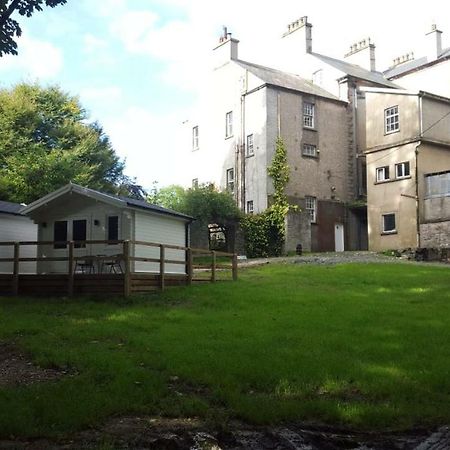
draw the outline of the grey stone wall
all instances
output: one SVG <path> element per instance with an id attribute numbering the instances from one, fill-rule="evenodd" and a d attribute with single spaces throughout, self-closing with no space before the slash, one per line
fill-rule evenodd
<path id="1" fill-rule="evenodd" d="M 286 239 L 284 249 L 284 253 L 295 252 L 297 244 L 301 244 L 304 251 L 311 251 L 311 226 L 309 214 L 302 211 L 303 212 L 289 212 L 285 220 L 286 228 Z"/>
<path id="2" fill-rule="evenodd" d="M 421 247 L 425 248 L 429 248 L 450 247 L 450 221 L 443 221 L 445 222 L 428 223 L 420 225 L 420 243 Z"/>

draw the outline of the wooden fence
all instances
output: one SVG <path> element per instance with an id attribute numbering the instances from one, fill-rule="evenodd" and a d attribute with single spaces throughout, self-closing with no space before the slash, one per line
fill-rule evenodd
<path id="1" fill-rule="evenodd" d="M 12 247 L 12 257 L 0 257 L 0 263 L 11 263 L 11 271 L 0 273 L 0 295 L 63 295 L 68 296 L 90 294 L 122 295 L 126 297 L 133 293 L 155 290 L 164 290 L 167 286 L 188 285 L 198 282 L 214 282 L 225 279 L 228 273 L 228 279 L 237 280 L 237 255 L 229 253 L 141 241 L 110 241 L 88 240 L 86 241 L 67 241 L 62 242 L 46 241 L 0 242 L 0 247 Z M 45 273 L 21 273 L 21 263 L 54 262 L 67 262 L 67 270 L 63 272 Z M 113 255 L 89 255 L 75 256 L 75 250 L 96 244 L 113 244 L 122 246 L 122 253 Z M 46 246 L 58 246 L 67 248 L 67 256 L 39 256 L 38 249 Z M 159 248 L 159 258 L 152 258 L 135 256 L 138 246 Z M 136 272 L 133 268 L 133 262 L 158 264 L 159 271 L 144 271 Z M 36 257 L 21 257 L 21 247 L 36 246 Z M 185 253 L 182 259 L 167 259 L 165 250 L 177 250 Z M 166 271 L 167 264 L 184 266 L 180 273 L 171 273 Z M 211 261 L 203 264 L 195 263 L 196 256 L 206 256 Z M 217 264 L 217 257 L 230 260 L 230 264 Z M 85 274 L 84 268 L 91 265 L 98 268 Z M 111 269 L 109 273 L 104 272 L 105 265 Z M 113 265 L 116 266 L 112 274 Z M 82 272 L 77 271 L 82 268 Z M 222 276 L 218 276 L 219 271 Z"/>

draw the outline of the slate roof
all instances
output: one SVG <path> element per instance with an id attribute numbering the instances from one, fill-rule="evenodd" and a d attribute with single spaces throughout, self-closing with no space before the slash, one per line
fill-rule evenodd
<path id="1" fill-rule="evenodd" d="M 399 65 L 388 69 L 384 71 L 384 75 L 386 78 L 390 78 L 398 76 L 402 74 L 421 67 L 433 61 L 429 61 L 427 57 L 425 56 Z M 434 61 L 438 61 L 442 59 L 450 57 L 450 48 L 446 48 L 441 54 L 438 59 Z"/>
<path id="2" fill-rule="evenodd" d="M 386 79 L 382 72 L 373 72 L 365 69 L 357 65 L 353 64 L 340 60 L 313 52 L 311 55 L 320 60 L 347 74 L 356 78 L 363 79 L 386 87 L 393 88 L 398 88 L 399 86 L 392 82 Z"/>
<path id="3" fill-rule="evenodd" d="M 22 215 L 20 212 L 24 205 L 9 202 L 5 201 L 0 201 L 0 213 L 10 214 L 15 215 Z"/>
<path id="4" fill-rule="evenodd" d="M 244 68 L 254 75 L 270 85 L 290 89 L 304 93 L 339 101 L 340 99 L 322 88 L 303 78 L 297 75 L 285 72 L 279 70 L 256 64 L 241 60 L 235 60 L 235 63 Z"/>

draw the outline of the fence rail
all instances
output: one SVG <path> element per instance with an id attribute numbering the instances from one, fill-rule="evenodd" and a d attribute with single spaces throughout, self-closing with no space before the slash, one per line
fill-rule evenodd
<path id="1" fill-rule="evenodd" d="M 80 287 L 91 286 L 93 291 L 97 291 L 102 284 L 108 290 L 104 282 L 109 281 L 116 291 L 118 286 L 126 298 L 133 292 L 139 292 L 156 288 L 164 290 L 166 286 L 184 284 L 189 285 L 195 282 L 202 281 L 217 282 L 217 271 L 230 270 L 232 281 L 237 280 L 237 255 L 235 254 L 181 246 L 142 241 L 124 240 L 115 241 L 99 240 L 88 240 L 84 241 L 36 241 L 0 242 L 0 247 L 12 247 L 13 257 L 0 257 L 0 263 L 12 263 L 12 270 L 0 276 L 0 295 L 7 293 L 18 295 L 32 286 L 45 286 L 46 279 L 51 287 L 60 289 L 65 286 L 65 295 L 71 296 L 80 291 Z M 21 263 L 32 262 L 68 262 L 66 272 L 50 273 L 20 274 Z M 67 256 L 42 256 L 30 257 L 20 257 L 20 251 L 22 246 L 34 246 L 38 249 L 47 246 L 67 251 Z M 88 254 L 88 245 L 122 245 L 122 253 L 113 255 L 96 255 Z M 136 250 L 138 246 L 145 247 L 151 247 L 159 249 L 159 257 L 136 256 Z M 157 264 L 160 269 L 156 271 L 136 271 L 134 262 Z M 167 272 L 167 265 L 182 265 L 186 267 L 184 273 L 173 273 Z M 167 257 L 166 250 L 184 251 L 183 259 L 174 259 L 173 255 Z M 209 257 L 211 262 L 194 264 L 195 257 Z M 83 266 L 94 267 L 97 266 L 97 272 L 85 274 Z M 217 263 L 217 256 L 224 258 L 230 258 L 230 264 Z M 75 255 L 75 250 L 86 250 L 86 255 Z M 206 274 L 209 278 L 195 277 L 195 271 L 199 274 Z M 105 264 L 110 267 L 110 273 L 103 273 Z M 111 274 L 114 264 L 120 273 Z M 78 267 L 83 268 L 83 274 L 76 273 Z"/>

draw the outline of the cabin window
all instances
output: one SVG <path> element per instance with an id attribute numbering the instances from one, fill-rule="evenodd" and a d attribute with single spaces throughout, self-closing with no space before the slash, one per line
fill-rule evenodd
<path id="1" fill-rule="evenodd" d="M 83 241 L 86 241 L 87 237 L 87 222 L 84 218 L 79 220 L 73 220 L 72 227 L 72 237 L 73 241 L 75 241 L 74 247 L 77 248 L 85 248 L 87 244 Z"/>
<path id="2" fill-rule="evenodd" d="M 107 233 L 107 240 L 110 241 L 117 241 L 119 238 L 119 220 L 118 216 L 109 216 L 108 218 Z"/>
<path id="3" fill-rule="evenodd" d="M 66 221 L 55 221 L 54 224 L 54 248 L 57 249 L 64 249 L 67 247 L 68 231 L 68 222 Z"/>

